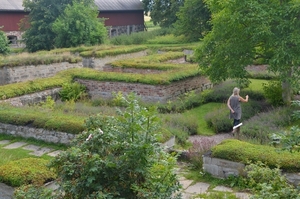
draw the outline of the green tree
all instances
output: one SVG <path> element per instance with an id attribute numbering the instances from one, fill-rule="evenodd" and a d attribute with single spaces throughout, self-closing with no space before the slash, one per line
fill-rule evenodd
<path id="1" fill-rule="evenodd" d="M 174 23 L 176 22 L 177 18 L 176 14 L 179 10 L 180 7 L 184 5 L 184 0 L 143 0 L 144 6 L 144 10 L 147 15 L 150 12 L 151 21 L 152 20 L 154 25 L 159 25 L 162 27 L 169 27 Z"/>
<path id="2" fill-rule="evenodd" d="M 71 5 L 75 2 L 83 2 L 87 6 L 93 5 L 95 1 L 91 0 L 50 0 L 52 1 L 46 0 L 24 0 L 23 4 L 25 11 L 30 12 L 28 16 L 28 21 L 24 21 L 24 23 L 28 23 L 29 27 L 24 31 L 23 38 L 25 42 L 26 46 L 29 52 L 34 52 L 40 50 L 49 50 L 54 48 L 54 40 L 56 36 L 52 29 L 52 25 L 57 18 L 62 14 L 65 9 L 67 5 Z"/>
<path id="3" fill-rule="evenodd" d="M 203 0 L 185 0 L 184 5 L 185 6 L 180 7 L 180 8 L 176 15 L 177 15 L 178 19 L 175 23 L 174 25 L 175 29 L 175 35 L 184 35 L 187 41 L 199 41 L 199 39 L 204 37 L 204 36 L 211 28 L 209 21 L 210 21 L 211 14 Z"/>
<path id="4" fill-rule="evenodd" d="M 248 82 L 247 75 L 246 66 L 251 65 L 257 56 L 262 56 L 269 55 L 264 59 L 268 65 L 269 71 L 278 73 L 282 83 L 283 91 L 282 96 L 285 103 L 289 104 L 291 100 L 291 91 L 292 86 L 297 84 L 300 72 L 299 63 L 300 65 L 300 20 L 297 20 L 300 14 L 300 2 L 292 0 L 278 1 L 280 0 L 234 0 L 230 1 L 216 0 L 205 0 L 212 13 L 212 31 L 203 38 L 203 43 L 196 51 L 196 56 L 201 70 L 214 82 L 221 81 L 230 78 L 235 79 L 239 82 Z M 257 53 L 262 51 L 262 55 Z"/>
<path id="5" fill-rule="evenodd" d="M 4 32 L 0 30 L 0 54 L 4 54 L 5 55 L 9 53 L 10 52 L 9 43 L 9 42 Z M 1 30 L 1 26 L 0 28 Z"/>
<path id="6" fill-rule="evenodd" d="M 73 3 L 73 5 L 68 5 L 65 10 L 63 14 L 58 17 L 53 24 L 52 27 L 53 32 L 56 33 L 55 42 L 55 46 L 60 48 L 65 47 L 74 47 L 80 45 L 93 45 L 100 44 L 104 43 L 105 39 L 107 36 L 107 31 L 103 23 L 97 18 L 98 14 L 98 10 L 96 6 L 87 6 L 82 3 Z"/>
<path id="7" fill-rule="evenodd" d="M 51 163 L 57 171 L 59 177 L 58 182 L 62 190 L 67 198 L 115 198 L 128 198 L 132 199 L 139 198 L 149 198 L 153 199 L 170 198 L 180 198 L 180 195 L 174 193 L 179 190 L 180 185 L 173 170 L 176 163 L 176 158 L 164 151 L 157 141 L 159 134 L 158 118 L 156 114 L 156 109 L 152 108 L 148 109 L 141 107 L 133 94 L 127 97 L 122 99 L 127 108 L 123 111 L 119 110 L 117 112 L 118 116 L 110 117 L 101 115 L 93 116 L 86 120 L 86 126 L 87 130 L 78 136 L 75 140 L 72 147 L 60 155 Z"/>

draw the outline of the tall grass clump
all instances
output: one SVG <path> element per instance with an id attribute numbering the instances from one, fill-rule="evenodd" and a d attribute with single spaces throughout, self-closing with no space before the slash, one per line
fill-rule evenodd
<path id="1" fill-rule="evenodd" d="M 144 44 L 148 42 L 146 41 L 153 39 L 158 36 L 163 35 L 170 31 L 162 29 L 155 29 L 157 30 L 139 32 L 128 35 L 123 34 L 123 35 L 116 36 L 110 39 L 110 43 L 114 45 L 123 45 L 140 44 Z"/>

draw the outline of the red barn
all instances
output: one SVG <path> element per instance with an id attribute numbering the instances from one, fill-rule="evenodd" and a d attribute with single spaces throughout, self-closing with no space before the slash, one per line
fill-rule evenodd
<path id="1" fill-rule="evenodd" d="M 138 32 L 144 30 L 144 12 L 142 2 L 139 0 L 95 0 L 95 4 L 99 9 L 99 18 L 105 18 L 105 26 L 108 28 L 110 36 L 114 36 L 122 34 L 129 34 L 132 32 Z M 0 24 L 1 30 L 5 32 L 12 43 L 16 43 L 17 41 L 22 39 L 22 32 L 20 31 L 19 24 L 20 22 L 28 13 L 24 11 L 24 7 L 22 6 L 23 0 L 0 0 Z"/>

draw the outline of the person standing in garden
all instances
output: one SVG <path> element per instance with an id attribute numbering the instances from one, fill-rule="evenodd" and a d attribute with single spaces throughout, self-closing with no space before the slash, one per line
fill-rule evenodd
<path id="1" fill-rule="evenodd" d="M 230 110 L 230 119 L 233 119 L 233 132 L 232 130 L 233 136 L 236 132 L 239 139 L 239 135 L 240 127 L 242 124 L 243 123 L 240 123 L 242 112 L 241 106 L 240 102 L 248 102 L 249 97 L 247 94 L 245 99 L 239 95 L 240 89 L 236 87 L 233 89 L 233 93 L 229 98 L 227 102 L 227 105 Z"/>

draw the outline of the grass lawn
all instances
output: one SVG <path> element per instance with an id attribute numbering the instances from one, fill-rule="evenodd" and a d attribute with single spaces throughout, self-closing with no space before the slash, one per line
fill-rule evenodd
<path id="1" fill-rule="evenodd" d="M 213 135 L 215 134 L 212 129 L 208 128 L 208 127 L 205 120 L 205 115 L 209 112 L 220 108 L 221 107 L 226 106 L 226 104 L 222 103 L 208 103 L 187 111 L 182 114 L 186 116 L 191 116 L 191 115 L 197 118 L 198 122 L 198 131 L 197 131 L 199 135 Z"/>
<path id="2" fill-rule="evenodd" d="M 267 83 L 268 81 L 269 80 L 254 79 L 250 79 L 251 82 L 248 88 L 247 89 L 259 91 L 263 92 L 263 83 Z"/>
<path id="3" fill-rule="evenodd" d="M 0 166 L 1 166 L 11 161 L 18 160 L 20 159 L 32 157 L 37 157 L 33 155 L 29 155 L 29 153 L 32 151 L 21 149 L 4 149 L 3 150 L 2 145 L 0 145 L 1 149 L 0 150 L 0 155 L 1 157 L 0 162 Z"/>

